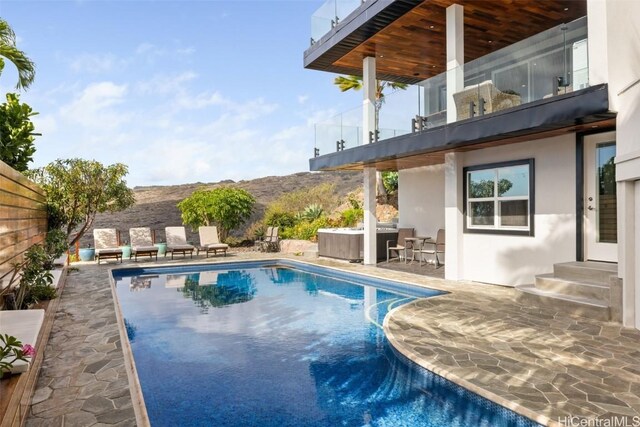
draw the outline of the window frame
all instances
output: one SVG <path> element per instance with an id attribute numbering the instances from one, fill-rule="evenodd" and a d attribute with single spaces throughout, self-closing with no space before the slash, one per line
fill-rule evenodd
<path id="1" fill-rule="evenodd" d="M 534 237 L 535 233 L 535 160 L 532 158 L 519 160 L 509 161 L 463 167 L 463 233 L 476 234 L 513 235 Z M 529 222 L 528 229 L 511 227 L 501 227 L 495 223 L 491 226 L 469 226 L 470 217 L 468 214 L 469 205 L 468 190 L 469 172 L 485 170 L 496 170 L 496 177 L 498 168 L 527 165 L 529 169 L 529 188 L 528 201 L 529 213 Z M 492 198 L 481 198 L 473 199 L 473 201 L 494 201 L 494 217 L 499 218 L 500 201 L 523 200 L 523 196 L 499 197 L 497 193 Z"/>

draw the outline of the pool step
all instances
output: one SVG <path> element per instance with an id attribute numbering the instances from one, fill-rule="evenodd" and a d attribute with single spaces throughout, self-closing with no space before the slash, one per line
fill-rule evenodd
<path id="1" fill-rule="evenodd" d="M 555 264 L 553 273 L 537 275 L 535 279 L 535 284 L 521 285 L 516 287 L 519 291 L 517 298 L 519 302 L 530 305 L 549 308 L 563 313 L 607 321 L 611 320 L 620 321 L 621 314 L 621 288 L 617 274 L 617 264 L 588 261 L 589 262 L 574 262 Z"/>

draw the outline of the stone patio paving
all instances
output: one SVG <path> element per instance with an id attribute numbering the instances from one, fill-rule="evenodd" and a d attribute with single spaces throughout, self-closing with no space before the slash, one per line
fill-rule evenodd
<path id="1" fill-rule="evenodd" d="M 423 366 L 501 404 L 543 422 L 553 424 L 567 416 L 594 418 L 621 416 L 631 417 L 640 415 L 640 332 L 613 324 L 566 316 L 546 310 L 524 307 L 514 301 L 515 290 L 496 286 L 448 281 L 394 270 L 316 259 L 314 263 L 411 283 L 452 292 L 445 295 L 403 306 L 392 312 L 385 321 L 385 329 L 392 343 L 400 351 Z M 135 417 L 108 277 L 108 265 L 85 264 L 69 276 L 56 317 L 27 425 L 89 426 L 94 425 L 135 425 Z M 226 258 L 179 260 L 167 263 L 232 261 L 244 259 L 273 258 L 275 254 L 239 253 Z"/>

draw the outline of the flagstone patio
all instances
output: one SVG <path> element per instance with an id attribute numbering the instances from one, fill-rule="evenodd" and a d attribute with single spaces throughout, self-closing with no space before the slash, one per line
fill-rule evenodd
<path id="1" fill-rule="evenodd" d="M 526 307 L 514 301 L 515 291 L 510 288 L 480 284 L 449 281 L 405 272 L 320 259 L 314 263 L 447 291 L 451 293 L 399 307 L 388 315 L 384 326 L 391 342 L 399 351 L 423 366 L 475 392 L 543 423 L 553 425 L 568 424 L 581 418 L 602 419 L 640 416 L 640 332 L 610 323 L 570 317 L 549 310 Z M 88 263 L 71 272 L 61 299 L 27 424 L 31 426 L 46 425 L 82 426 L 101 425 L 127 426 L 137 424 L 107 271 L 115 264 L 99 265 Z M 238 253 L 227 257 L 161 262 L 166 264 L 232 261 L 273 257 L 278 254 Z M 291 257 L 305 262 L 309 259 Z"/>

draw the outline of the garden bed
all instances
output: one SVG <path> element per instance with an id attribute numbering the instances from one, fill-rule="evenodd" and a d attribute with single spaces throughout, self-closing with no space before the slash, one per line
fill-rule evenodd
<path id="1" fill-rule="evenodd" d="M 39 303 L 33 308 L 45 309 L 45 317 L 35 346 L 37 352 L 28 371 L 24 373 L 10 376 L 0 380 L 0 427 L 13 427 L 22 426 L 26 419 L 44 357 L 45 350 L 51 331 L 62 292 L 66 281 L 67 271 L 65 266 L 57 284 L 58 297 L 52 300 Z"/>

